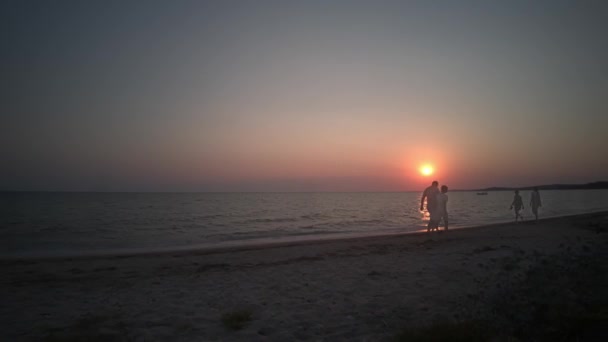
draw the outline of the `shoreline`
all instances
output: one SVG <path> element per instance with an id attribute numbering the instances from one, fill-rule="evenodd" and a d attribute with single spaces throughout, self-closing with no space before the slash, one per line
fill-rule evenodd
<path id="1" fill-rule="evenodd" d="M 87 252 L 47 253 L 28 253 L 21 255 L 0 256 L 0 262 L 18 262 L 80 260 L 115 258 L 124 258 L 154 256 L 191 256 L 278 248 L 346 242 L 354 242 L 368 240 L 380 240 L 388 238 L 394 238 L 412 236 L 423 236 L 427 234 L 426 229 L 412 231 L 372 232 L 317 234 L 271 238 L 261 238 L 246 240 L 237 240 L 227 241 L 211 244 L 199 244 L 158 248 L 134 248 L 103 250 Z M 488 229 L 514 224 L 521 225 L 536 223 L 531 219 L 517 223 L 513 221 L 451 227 L 449 231 Z M 538 224 L 564 219 L 579 217 L 583 219 L 590 216 L 603 215 L 608 215 L 608 211 L 599 211 L 586 213 L 540 218 Z"/>
<path id="2" fill-rule="evenodd" d="M 187 251 L 133 256 L 9 261 L 0 262 L 4 276 L 0 280 L 0 321 L 3 327 L 0 339 L 14 341 L 47 340 L 51 341 L 110 340 L 201 341 L 367 340 L 393 341 L 399 333 L 407 340 L 408 332 L 439 331 L 432 324 L 438 320 L 471 327 L 470 322 L 484 321 L 495 340 L 550 340 L 555 332 L 581 341 L 604 340 L 592 334 L 607 334 L 608 320 L 603 313 L 608 304 L 608 211 L 521 223 L 505 223 L 452 230 L 446 233 L 421 233 L 266 245 L 210 251 Z M 224 318 L 234 313 L 247 313 L 245 322 L 237 328 L 227 327 Z M 550 317 L 547 313 L 564 314 Z"/>

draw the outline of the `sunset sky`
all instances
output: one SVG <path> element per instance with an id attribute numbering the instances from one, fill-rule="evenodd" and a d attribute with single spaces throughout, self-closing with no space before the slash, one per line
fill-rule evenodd
<path id="1" fill-rule="evenodd" d="M 3 1 L 0 5 L 1 32 L 0 47 L 0 190 L 135 191 L 397 191 L 421 189 L 435 179 L 454 188 L 589 182 L 608 179 L 608 2 L 597 1 L 282 1 Z M 423 163 L 432 165 L 435 173 L 426 177 L 419 172 Z"/>

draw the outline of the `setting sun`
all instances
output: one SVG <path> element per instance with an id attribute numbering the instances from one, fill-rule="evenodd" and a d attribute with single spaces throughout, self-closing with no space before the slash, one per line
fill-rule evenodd
<path id="1" fill-rule="evenodd" d="M 429 176 L 433 174 L 434 170 L 432 166 L 430 165 L 424 165 L 420 167 L 420 173 L 425 176 Z"/>

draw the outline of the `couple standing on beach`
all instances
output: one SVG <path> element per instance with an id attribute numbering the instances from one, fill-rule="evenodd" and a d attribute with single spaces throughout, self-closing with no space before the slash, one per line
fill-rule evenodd
<path id="1" fill-rule="evenodd" d="M 425 198 L 427 202 L 427 211 L 429 212 L 430 218 L 427 228 L 427 232 L 431 232 L 433 230 L 438 230 L 439 223 L 443 218 L 444 226 L 444 230 L 448 231 L 448 216 L 447 207 L 448 195 L 447 197 L 448 188 L 445 184 L 441 186 L 441 192 L 438 188 L 438 181 L 433 181 L 431 186 L 427 187 L 424 191 L 422 195 L 420 209 L 422 212 L 424 209 Z"/>

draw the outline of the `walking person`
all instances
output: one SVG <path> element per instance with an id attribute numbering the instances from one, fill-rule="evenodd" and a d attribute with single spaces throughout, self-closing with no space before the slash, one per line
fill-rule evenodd
<path id="1" fill-rule="evenodd" d="M 532 192 L 531 195 L 530 202 L 530 206 L 534 215 L 535 215 L 535 222 L 539 221 L 538 220 L 538 210 L 542 205 L 541 199 L 539 191 L 537 187 L 535 187 Z"/>
<path id="2" fill-rule="evenodd" d="M 423 211 L 424 209 L 424 203 L 426 198 L 427 208 L 428 213 L 429 211 L 430 219 L 427 228 L 427 232 L 429 232 L 433 229 L 437 229 L 438 225 L 438 222 L 435 222 L 436 216 L 437 202 L 437 198 L 439 194 L 438 181 L 433 181 L 431 185 L 424 190 L 422 196 L 420 206 L 420 210 Z"/>
<path id="3" fill-rule="evenodd" d="M 519 194 L 519 190 L 515 190 L 515 193 L 513 201 L 511 205 L 510 209 L 514 210 L 515 214 L 515 221 L 517 222 L 519 218 L 522 222 L 523 221 L 523 217 L 520 213 L 521 210 L 524 209 L 522 197 Z"/>

